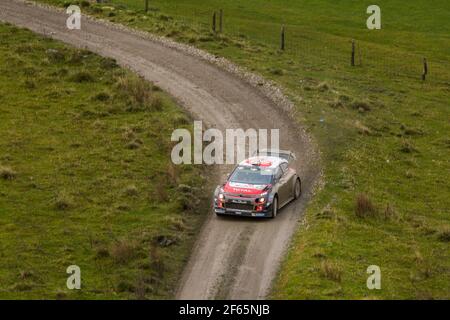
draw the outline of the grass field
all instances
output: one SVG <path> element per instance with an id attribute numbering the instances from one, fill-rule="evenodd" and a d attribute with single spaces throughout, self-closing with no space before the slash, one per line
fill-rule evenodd
<path id="1" fill-rule="evenodd" d="M 149 13 L 144 13 L 142 0 L 112 0 L 109 4 L 91 5 L 81 1 L 84 12 L 194 45 L 231 60 L 278 83 L 296 104 L 298 121 L 303 123 L 317 140 L 321 150 L 325 175 L 324 186 L 309 207 L 274 286 L 272 297 L 284 299 L 338 298 L 379 299 L 449 298 L 450 280 L 449 232 L 450 224 L 449 141 L 450 121 L 450 24 L 448 20 L 450 9 L 448 1 L 413 0 L 407 3 L 395 0 L 377 2 L 382 11 L 382 30 L 367 30 L 366 25 L 366 9 L 371 1 L 341 1 L 321 0 L 313 1 L 251 0 L 245 1 L 151 0 Z M 368 290 L 366 286 L 368 265 L 379 265 L 382 272 L 382 290 Z M 212 11 L 224 10 L 224 34 L 211 33 Z M 352 39 L 357 41 L 357 67 L 350 67 L 350 48 Z M 286 51 L 279 50 L 281 24 L 286 26 Z M 424 56 L 428 60 L 430 71 L 426 81 L 420 81 Z M 44 0 L 49 3 L 63 5 L 69 3 L 59 0 Z"/>
<path id="2" fill-rule="evenodd" d="M 201 212 L 193 212 L 187 200 L 193 192 L 197 197 L 202 191 L 188 186 L 204 184 L 200 167 L 174 167 L 170 161 L 170 134 L 174 128 L 188 127 L 189 119 L 171 99 L 157 88 L 117 66 L 113 60 L 105 59 L 86 51 L 76 50 L 56 42 L 8 25 L 0 24 L 0 299 L 20 298 L 83 299 L 167 298 L 171 296 L 191 247 L 194 234 L 202 218 Z M 77 265 L 81 268 L 82 290 L 68 290 L 66 268 L 70 265 Z"/>

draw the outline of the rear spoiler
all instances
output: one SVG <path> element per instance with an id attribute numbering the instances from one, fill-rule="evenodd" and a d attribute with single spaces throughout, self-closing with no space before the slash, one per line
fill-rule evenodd
<path id="1" fill-rule="evenodd" d="M 258 150 L 252 155 L 255 156 L 271 156 L 281 158 L 286 160 L 290 163 L 291 161 L 296 160 L 296 157 L 294 153 L 290 151 L 286 150 L 265 149 L 260 149 L 262 150 Z"/>

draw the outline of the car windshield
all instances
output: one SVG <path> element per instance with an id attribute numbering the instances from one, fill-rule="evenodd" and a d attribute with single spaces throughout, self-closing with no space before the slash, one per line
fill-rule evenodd
<path id="1" fill-rule="evenodd" d="M 262 169 L 258 167 L 239 166 L 233 173 L 230 178 L 230 182 L 250 184 L 259 185 L 266 185 L 271 183 L 273 174 L 273 169 Z"/>

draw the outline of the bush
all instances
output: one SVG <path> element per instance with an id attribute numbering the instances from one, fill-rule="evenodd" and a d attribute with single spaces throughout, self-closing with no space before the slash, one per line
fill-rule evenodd
<path id="1" fill-rule="evenodd" d="M 151 101 L 150 106 L 149 104 L 150 110 L 151 111 L 161 111 L 163 108 L 163 99 L 158 95 L 153 95 Z"/>
<path id="2" fill-rule="evenodd" d="M 80 83 L 89 82 L 94 82 L 95 80 L 94 76 L 88 72 L 86 71 L 80 71 L 73 75 L 71 79 L 74 82 Z"/>
<path id="3" fill-rule="evenodd" d="M 153 89 L 151 84 L 140 78 L 132 76 L 125 77 L 121 77 L 117 82 L 117 87 L 121 95 L 129 99 L 129 104 L 126 110 L 131 112 L 138 111 L 158 111 L 162 109 L 163 105 L 163 101 L 160 96 L 154 94 Z"/>
<path id="4" fill-rule="evenodd" d="M 59 50 L 55 49 L 48 49 L 46 52 L 48 57 L 51 62 L 61 62 L 65 60 L 65 56 L 64 53 Z"/>
<path id="5" fill-rule="evenodd" d="M 135 257 L 136 249 L 136 247 L 134 243 L 128 242 L 125 240 L 121 240 L 113 244 L 110 250 L 110 254 L 113 259 L 116 263 L 123 264 L 127 263 L 132 259 Z"/>
<path id="6" fill-rule="evenodd" d="M 128 196 L 132 196 L 133 197 L 138 195 L 139 193 L 137 187 L 134 185 L 130 185 L 126 187 L 124 191 L 124 194 Z"/>
<path id="7" fill-rule="evenodd" d="M 73 200 L 71 197 L 64 193 L 60 193 L 55 200 L 54 205 L 57 210 L 61 210 L 62 211 L 67 210 L 73 207 L 74 205 Z"/>
<path id="8" fill-rule="evenodd" d="M 330 89 L 329 85 L 325 82 L 323 82 L 319 84 L 316 89 L 321 92 L 325 92 L 330 90 Z"/>
<path id="9" fill-rule="evenodd" d="M 110 97 L 109 93 L 105 92 L 101 92 L 97 94 L 92 98 L 95 100 L 97 100 L 103 102 L 107 101 L 111 98 Z"/>
<path id="10" fill-rule="evenodd" d="M 413 145 L 412 143 L 406 140 L 403 141 L 401 146 L 400 151 L 404 153 L 409 153 L 416 152 L 417 150 Z"/>
<path id="11" fill-rule="evenodd" d="M 352 108 L 363 112 L 366 111 L 370 111 L 371 109 L 370 105 L 366 102 L 362 101 L 356 101 L 351 104 L 351 106 Z"/>
<path id="12" fill-rule="evenodd" d="M 99 258 L 106 258 L 110 256 L 110 254 L 109 252 L 106 248 L 102 247 L 101 247 L 96 250 L 96 257 Z"/>
<path id="13" fill-rule="evenodd" d="M 16 176 L 17 175 L 15 171 L 9 167 L 5 166 L 0 166 L 0 177 L 5 180 L 13 180 Z"/>
<path id="14" fill-rule="evenodd" d="M 80 3 L 81 7 L 86 8 L 84 7 L 88 7 L 90 6 L 90 2 L 86 0 L 82 0 Z"/>
<path id="15" fill-rule="evenodd" d="M 321 267 L 320 270 L 322 275 L 326 278 L 333 281 L 340 282 L 342 278 L 342 272 L 340 268 L 338 266 L 327 260 L 326 260 L 321 263 Z"/>
<path id="16" fill-rule="evenodd" d="M 365 194 L 362 193 L 357 195 L 356 199 L 355 212 L 357 217 L 363 218 L 373 216 L 377 215 L 376 214 L 376 209 L 369 197 Z"/>
<path id="17" fill-rule="evenodd" d="M 102 58 L 101 64 L 102 68 L 107 69 L 113 69 L 118 67 L 118 65 L 115 59 L 109 58 L 104 58 L 103 60 Z"/>
<path id="18" fill-rule="evenodd" d="M 450 242 L 450 227 L 449 229 L 448 227 L 443 230 L 439 232 L 438 237 L 439 241 L 446 242 Z"/>
<path id="19" fill-rule="evenodd" d="M 388 203 L 384 211 L 384 219 L 389 220 L 395 218 L 397 214 L 396 213 L 395 209 L 392 205 Z"/>

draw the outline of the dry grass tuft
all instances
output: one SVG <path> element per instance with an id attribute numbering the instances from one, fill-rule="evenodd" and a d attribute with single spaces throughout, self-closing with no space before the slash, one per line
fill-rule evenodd
<path id="1" fill-rule="evenodd" d="M 135 257 L 136 251 L 136 247 L 135 243 L 124 240 L 121 240 L 116 242 L 111 246 L 110 251 L 110 255 L 116 263 L 121 264 L 125 264 L 127 263 Z"/>
<path id="2" fill-rule="evenodd" d="M 90 82 L 94 82 L 95 80 L 94 76 L 90 73 L 87 71 L 82 71 L 75 73 L 71 78 L 71 80 L 74 82 L 81 83 Z"/>
<path id="3" fill-rule="evenodd" d="M 359 134 L 364 135 L 370 136 L 372 133 L 372 131 L 366 126 L 359 121 L 355 121 L 354 125 L 357 130 Z"/>
<path id="4" fill-rule="evenodd" d="M 366 112 L 371 110 L 371 108 L 370 104 L 364 101 L 353 101 L 355 102 L 351 103 L 351 108 L 356 109 L 354 110 L 359 110 L 361 112 Z"/>
<path id="5" fill-rule="evenodd" d="M 417 152 L 417 150 L 411 142 L 407 140 L 403 140 L 401 146 L 400 151 L 404 153 L 410 153 Z"/>
<path id="6" fill-rule="evenodd" d="M 448 227 L 444 227 L 444 229 L 438 233 L 438 237 L 439 241 L 444 242 L 450 242 L 450 228 Z"/>
<path id="7" fill-rule="evenodd" d="M 163 278 L 166 267 L 159 249 L 155 244 L 152 244 L 151 248 L 150 249 L 150 257 L 151 265 L 152 269 L 156 272 L 157 276 L 161 279 Z"/>
<path id="8" fill-rule="evenodd" d="M 397 215 L 395 208 L 389 203 L 388 203 L 385 208 L 383 215 L 385 220 L 389 220 L 393 219 L 398 216 Z"/>
<path id="9" fill-rule="evenodd" d="M 325 82 L 321 82 L 323 83 L 318 84 L 316 88 L 316 90 L 320 91 L 321 92 L 325 92 L 330 90 L 330 86 Z"/>
<path id="10" fill-rule="evenodd" d="M 143 111 L 159 111 L 163 109 L 163 101 L 161 97 L 153 92 L 153 86 L 141 78 L 130 76 L 119 78 L 117 82 L 117 87 L 120 93 L 128 98 L 129 104 L 126 110 L 130 112 Z"/>
<path id="11" fill-rule="evenodd" d="M 322 276 L 323 276 L 328 279 L 337 282 L 341 282 L 342 278 L 342 270 L 337 265 L 333 263 L 328 260 L 326 260 L 321 263 L 321 267 L 320 269 Z"/>
<path id="12" fill-rule="evenodd" d="M 377 212 L 375 207 L 370 198 L 366 194 L 362 193 L 361 193 L 357 195 L 356 199 L 355 210 L 356 216 L 362 218 L 375 216 Z"/>
<path id="13" fill-rule="evenodd" d="M 12 180 L 16 177 L 17 173 L 11 168 L 7 166 L 0 166 L 0 177 L 5 180 Z"/>
<path id="14" fill-rule="evenodd" d="M 138 188 L 134 185 L 128 185 L 124 190 L 124 194 L 127 196 L 134 197 L 138 195 L 139 193 Z"/>
<path id="15" fill-rule="evenodd" d="M 54 205 L 57 210 L 65 211 L 74 207 L 74 202 L 72 198 L 70 196 L 63 192 L 64 193 L 60 193 L 55 200 Z"/>

